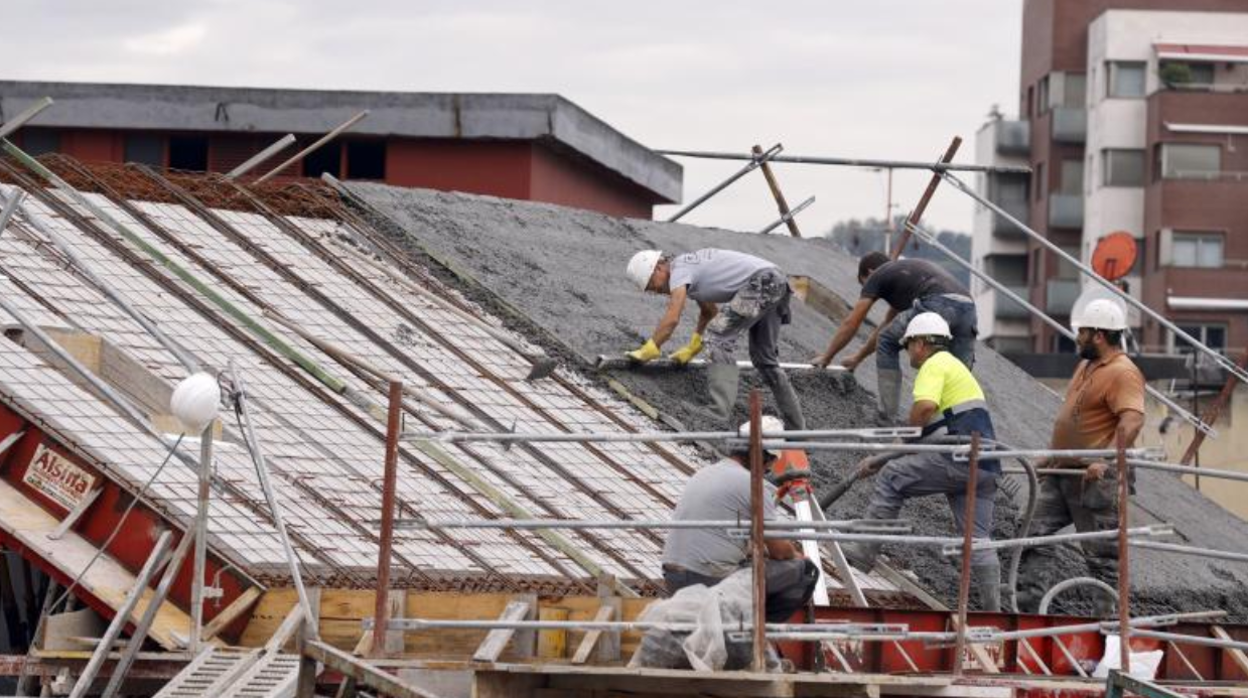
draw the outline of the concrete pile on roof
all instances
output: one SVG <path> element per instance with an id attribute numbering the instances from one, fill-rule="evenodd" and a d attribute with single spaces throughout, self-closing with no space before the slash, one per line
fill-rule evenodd
<path id="1" fill-rule="evenodd" d="M 28 214 L 15 217 L 0 240 L 0 292 L 34 324 L 66 335 L 92 339 L 143 374 L 144 390 L 129 393 L 139 409 L 155 420 L 166 407 L 169 389 L 186 374 L 177 359 L 61 259 L 40 228 L 53 228 L 131 303 L 215 374 L 233 361 L 245 377 L 252 411 L 309 585 L 369 588 L 375 583 L 385 430 L 358 401 L 330 387 L 220 306 L 226 301 L 291 347 L 318 370 L 383 404 L 385 388 L 288 328 L 296 327 L 402 379 L 406 385 L 493 431 L 639 432 L 656 427 L 641 411 L 575 373 L 560 370 L 550 379 L 526 383 L 529 363 L 506 344 L 407 286 L 415 282 L 470 311 L 473 304 L 407 260 L 361 262 L 355 243 L 384 238 L 332 199 L 279 187 L 255 196 L 218 179 L 159 175 L 129 167 L 85 167 L 62 157 L 46 161 L 122 224 L 220 296 L 218 302 L 197 291 L 62 197 L 35 185 L 18 166 L 0 162 L 0 194 L 7 200 L 19 185 L 29 193 Z M 496 493 L 534 517 L 607 520 L 663 518 L 672 509 L 687 476 L 706 461 L 694 449 L 674 444 L 521 444 L 504 451 L 494 444 L 440 444 L 441 457 L 409 441 L 401 445 L 397 516 L 404 519 L 524 518 Z M 658 591 L 662 535 L 651 531 L 615 530 L 560 533 L 576 547 L 573 555 L 531 530 L 396 531 L 392 584 L 397 588 L 469 591 L 595 591 L 596 574 L 611 575 L 644 593 Z M 23 428 L 119 489 L 109 496 L 124 502 L 150 480 L 172 442 L 134 423 L 31 346 L 15 319 L 0 313 L 8 339 L 0 342 L 0 405 L 5 429 Z M 253 465 L 232 417 L 225 418 L 217 447 L 210 543 L 217 567 L 279 586 L 290 582 Z M 175 458 L 142 497 L 147 514 L 127 524 L 129 533 L 107 549 L 111 557 L 141 560 L 145 526 L 185 526 L 195 512 L 197 473 Z M 0 503 L 31 499 L 21 474 L 27 465 L 15 447 L 0 462 Z M 413 402 L 408 407 L 408 428 L 442 430 L 464 427 Z M 40 541 L 29 547 L 43 565 L 71 578 L 78 569 L 55 554 L 57 543 Z M 90 509 L 81 527 L 106 531 L 118 511 L 107 507 Z M 0 515 L 0 539 L 34 540 L 16 518 Z M 895 596 L 896 586 L 863 575 L 864 587 Z M 87 540 L 73 532 L 64 539 L 77 545 Z"/>
<path id="2" fill-rule="evenodd" d="M 775 261 L 791 275 L 807 275 L 841 299 L 843 309 L 857 299 L 856 261 L 819 240 L 767 236 L 631 219 L 619 219 L 554 206 L 353 183 L 348 188 L 390 234 L 408 246 L 414 259 L 442 265 L 447 275 L 477 301 L 509 314 L 515 327 L 587 367 L 598 354 L 618 354 L 643 342 L 663 310 L 665 298 L 639 294 L 622 273 L 627 258 L 638 249 L 657 248 L 677 252 L 707 247 L 733 248 Z M 1148 611 L 1226 609 L 1238 617 L 1248 617 L 1248 570 L 1233 563 L 1133 549 L 1131 568 L 1134 602 Z M 1175 525 L 1180 543 L 1248 553 L 1248 525 L 1170 475 L 1143 470 L 1131 514 L 1133 526 L 1164 521 Z M 989 348 L 979 346 L 975 371 L 986 392 L 999 437 L 1018 447 L 1046 448 L 1059 397 Z M 863 427 L 872 425 L 874 366 L 867 361 L 853 380 L 804 372 L 791 373 L 811 428 Z M 644 370 L 612 372 L 609 377 L 690 429 L 723 428 L 711 419 L 699 371 L 658 373 Z M 793 323 L 782 332 L 781 360 L 802 362 L 824 348 L 836 326 L 829 316 L 796 302 Z M 931 549 L 886 550 L 947 604 L 956 597 L 956 571 L 952 562 Z M 903 513 L 927 533 L 952 530 L 944 500 L 911 501 Z M 816 453 L 811 461 L 826 485 L 845 475 L 856 455 Z M 837 503 L 830 516 L 860 517 L 871 487 L 863 484 Z M 1014 535 L 1019 506 L 998 492 L 996 536 Z M 1076 550 L 1065 549 L 1055 580 L 1085 574 Z M 672 344 L 677 347 L 687 337 L 697 313 L 691 306 Z M 1064 607 L 1074 612 L 1087 610 L 1086 600 L 1075 595 Z M 736 417 L 746 419 L 742 398 Z M 872 314 L 878 322 L 883 310 L 877 307 Z"/>

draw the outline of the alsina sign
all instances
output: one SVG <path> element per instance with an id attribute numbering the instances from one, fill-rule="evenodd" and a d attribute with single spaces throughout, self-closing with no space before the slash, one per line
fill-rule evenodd
<path id="1" fill-rule="evenodd" d="M 23 482 L 50 499 L 70 510 L 74 509 L 87 495 L 95 483 L 96 477 L 46 446 L 40 444 L 27 468 Z"/>

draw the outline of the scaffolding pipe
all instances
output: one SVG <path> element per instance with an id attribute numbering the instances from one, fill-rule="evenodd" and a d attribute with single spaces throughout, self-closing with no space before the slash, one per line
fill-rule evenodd
<path id="1" fill-rule="evenodd" d="M 926 170 L 939 172 L 958 171 L 989 173 L 1031 174 L 1031 168 L 1023 166 L 995 166 L 968 164 L 938 163 L 915 161 L 843 158 L 823 156 L 779 155 L 771 157 L 772 162 L 782 162 L 786 163 L 858 167 Z M 716 151 L 656 150 L 659 154 L 678 157 L 743 161 L 755 159 L 753 154 Z"/>
<path id="2" fill-rule="evenodd" d="M 1190 635 L 1149 630 L 1135 630 L 1132 634 L 1142 637 L 1172 642 L 1178 644 L 1192 644 L 1244 651 L 1248 651 L 1248 642 Z"/>
<path id="3" fill-rule="evenodd" d="M 1176 544 L 1147 541 L 1132 541 L 1131 545 L 1138 548 L 1168 552 L 1179 554 L 1238 562 L 1248 562 L 1248 554 Z"/>
<path id="4" fill-rule="evenodd" d="M 55 102 L 49 97 L 43 97 L 22 112 L 0 125 L 0 139 L 6 138 Z"/>
<path id="5" fill-rule="evenodd" d="M 963 658 L 966 644 L 967 616 L 969 608 L 969 592 L 971 581 L 971 561 L 972 557 L 975 513 L 979 465 L 980 434 L 976 431 L 972 435 L 964 508 L 963 529 L 963 539 L 960 545 L 961 549 L 960 572 L 957 599 L 954 660 L 953 673 L 955 677 L 961 676 L 964 670 Z"/>
<path id="6" fill-rule="evenodd" d="M 507 630 L 633 632 L 642 632 L 650 630 L 667 630 L 677 632 L 694 631 L 700 626 L 696 623 L 641 621 L 550 620 L 455 619 L 394 618 L 385 625 L 388 630 L 405 632 L 431 630 Z M 764 623 L 767 632 L 821 632 L 847 634 L 892 634 L 901 635 L 910 632 L 907 624 L 869 624 L 842 622 L 827 623 Z M 740 624 L 732 623 L 726 630 L 753 630 L 753 622 L 744 622 Z M 372 630 L 377 627 L 371 618 L 361 618 L 364 630 Z"/>
<path id="7" fill-rule="evenodd" d="M 765 152 L 759 155 L 751 154 L 747 159 L 751 161 L 745 166 L 678 211 L 666 220 L 668 222 L 675 222 L 726 188 L 739 179 L 773 158 L 784 150 L 782 144 L 777 143 Z"/>
<path id="8" fill-rule="evenodd" d="M 1077 259 L 977 192 L 957 177 L 945 171 L 941 176 L 964 193 L 1020 228 L 1022 231 L 1045 247 L 1070 263 L 1101 286 L 1150 317 L 1198 350 L 1212 358 L 1216 363 L 1243 382 L 1248 383 L 1248 372 L 1241 368 L 1223 354 L 1212 349 L 1183 330 L 1169 320 L 1129 294 L 1122 291 Z"/>
<path id="9" fill-rule="evenodd" d="M 26 195 L 22 189 L 13 186 L 14 193 L 11 198 L 5 202 L 3 210 L 0 210 L 0 235 L 6 230 L 13 216 L 22 200 Z"/>
<path id="10" fill-rule="evenodd" d="M 259 152 L 226 174 L 223 178 L 230 180 L 243 176 L 260 164 L 269 159 L 295 142 L 297 138 L 292 134 L 288 134 Z"/>
<path id="11" fill-rule="evenodd" d="M 293 164 L 300 161 L 305 157 L 350 128 L 370 114 L 369 110 L 363 110 L 329 132 L 306 148 L 302 150 L 264 175 L 256 179 L 254 184 L 262 184 Z"/>
<path id="12" fill-rule="evenodd" d="M 765 518 L 766 494 L 763 486 L 764 470 L 764 460 L 762 442 L 762 402 L 760 390 L 753 388 L 749 394 L 749 425 L 750 429 L 749 452 L 750 478 L 750 538 L 752 589 L 752 602 L 751 617 L 753 622 L 752 645 L 752 669 L 756 672 L 766 671 L 766 638 L 765 623 L 766 589 L 766 553 Z"/>
<path id="13" fill-rule="evenodd" d="M 1031 547 L 1114 538 L 1119 537 L 1119 531 L 1115 529 L 1103 531 L 1077 532 L 999 540 L 976 542 L 972 545 L 972 550 L 997 550 L 1021 547 Z M 1128 537 L 1149 537 L 1174 535 L 1173 526 L 1168 525 L 1152 525 L 1127 529 Z M 958 554 L 959 550 L 953 547 L 947 547 L 942 550 L 942 555 L 949 556 Z"/>
<path id="14" fill-rule="evenodd" d="M 1056 321 L 1044 312 L 941 243 L 934 234 L 916 223 L 907 223 L 907 228 L 913 232 L 925 243 L 944 254 L 948 258 L 964 268 L 971 274 L 1019 305 L 1060 334 L 1074 341 L 1077 334 Z M 1216 432 L 1211 425 L 1204 423 L 1199 417 L 1185 409 L 1159 391 L 1145 383 L 1145 389 L 1149 394 L 1203 433 L 1216 439 Z"/>
<path id="15" fill-rule="evenodd" d="M 194 531 L 195 539 L 191 588 L 191 635 L 188 645 L 188 651 L 193 655 L 200 651 L 203 622 L 203 610 L 207 556 L 208 520 L 209 516 L 214 438 L 214 423 L 209 423 L 201 433 L 200 456 L 197 496 L 197 506 Z"/>
<path id="16" fill-rule="evenodd" d="M 271 483 L 262 445 L 252 423 L 247 401 L 248 395 L 242 375 L 230 359 L 228 369 L 236 390 L 236 402 L 239 420 L 248 449 L 255 462 L 258 480 L 272 514 L 273 521 L 279 537 L 297 595 L 298 602 L 303 610 L 305 619 L 313 619 L 318 617 L 306 590 L 299 566 L 299 560 L 290 541 L 281 508 L 280 496 Z M 308 622 L 306 630 L 313 639 L 317 639 L 318 633 L 314 623 Z"/>
<path id="17" fill-rule="evenodd" d="M 811 196 L 780 217 L 780 218 L 768 225 L 758 232 L 759 235 L 765 235 L 782 225 L 792 222 L 798 213 L 802 212 L 816 201 L 816 196 Z"/>
<path id="18" fill-rule="evenodd" d="M 608 530 L 657 529 L 667 530 L 688 529 L 722 529 L 745 530 L 750 527 L 747 520 L 672 520 L 650 519 L 607 521 L 593 520 L 495 519 L 471 520 L 437 520 L 403 519 L 395 522 L 396 528 L 437 530 L 452 529 L 604 529 Z M 832 529 L 837 530 L 861 530 L 866 527 L 873 530 L 906 531 L 911 529 L 910 522 L 903 520 L 882 520 L 859 519 L 855 520 L 810 521 L 782 520 L 766 521 L 766 528 L 770 530 Z"/>
<path id="19" fill-rule="evenodd" d="M 581 443 L 587 442 L 641 443 L 713 441 L 722 440 L 745 440 L 738 431 L 667 432 L 629 433 L 604 432 L 569 433 L 565 432 L 482 432 L 426 431 L 405 430 L 403 439 L 448 442 L 517 442 L 524 443 L 547 442 Z M 801 431 L 762 433 L 762 439 L 843 438 L 884 439 L 911 438 L 919 436 L 920 429 L 913 427 L 899 428 L 806 430 Z"/>

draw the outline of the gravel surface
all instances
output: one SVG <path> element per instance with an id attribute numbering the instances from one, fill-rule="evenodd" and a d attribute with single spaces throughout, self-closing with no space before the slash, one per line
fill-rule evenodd
<path id="1" fill-rule="evenodd" d="M 651 247 L 678 252 L 713 246 L 736 249 L 774 261 L 788 273 L 809 276 L 850 303 L 857 299 L 856 261 L 819 239 L 795 239 L 633 219 L 620 219 L 571 208 L 477 196 L 351 183 L 350 189 L 382 217 L 374 220 L 414 256 L 525 336 L 589 375 L 597 355 L 616 355 L 636 347 L 648 336 L 664 307 L 666 298 L 637 292 L 622 271 L 634 251 Z M 1224 608 L 1240 619 L 1248 619 L 1248 568 L 1241 564 L 1149 551 L 1134 551 L 1132 564 L 1133 606 L 1140 612 Z M 1158 521 L 1173 523 L 1180 534 L 1169 540 L 1205 547 L 1248 552 L 1248 526 L 1170 475 L 1143 472 L 1131 514 L 1134 525 Z M 1045 447 L 1060 398 L 995 352 L 980 345 L 974 370 L 986 393 L 999 438 L 1021 447 Z M 864 365 L 851 377 L 802 371 L 790 372 L 811 429 L 857 427 L 872 425 L 875 377 L 873 365 Z M 710 415 L 702 371 L 615 371 L 609 374 L 628 389 L 689 429 L 723 428 Z M 782 331 L 781 360 L 803 362 L 824 348 L 836 324 L 795 299 L 793 323 Z M 910 571 L 946 604 L 956 601 L 956 568 L 935 550 L 912 548 L 884 551 L 897 565 Z M 943 497 L 909 502 L 902 514 L 926 534 L 949 534 L 953 528 Z M 820 452 L 811 459 L 820 485 L 830 486 L 846 474 L 861 454 Z M 870 495 L 870 483 L 859 483 L 830 510 L 829 516 L 859 517 Z M 1020 506 L 999 492 L 995 536 L 1013 536 Z M 1061 579 L 1085 573 L 1076 550 L 1065 548 L 1054 578 Z M 1057 611 L 1084 612 L 1088 601 L 1074 591 L 1054 606 Z M 685 342 L 696 318 L 696 305 L 689 310 L 668 351 Z M 746 421 L 744 395 L 757 382 L 745 372 L 735 421 Z M 871 318 L 881 320 L 884 309 L 876 307 Z"/>

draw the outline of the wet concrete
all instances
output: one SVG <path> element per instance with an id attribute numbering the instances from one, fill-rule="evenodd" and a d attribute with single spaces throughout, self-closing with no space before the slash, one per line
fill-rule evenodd
<path id="1" fill-rule="evenodd" d="M 667 299 L 637 292 L 622 272 L 628 259 L 636 250 L 653 247 L 678 252 L 707 247 L 732 248 L 772 260 L 788 273 L 810 276 L 850 303 L 857 298 L 856 262 L 821 240 L 802 240 L 605 216 L 580 210 L 484 197 L 352 183 L 351 190 L 391 222 L 377 221 L 422 261 L 532 341 L 586 371 L 599 353 L 616 355 L 639 345 L 653 330 Z M 1145 612 L 1223 608 L 1248 620 L 1248 569 L 1244 565 L 1138 550 L 1132 555 L 1133 603 Z M 1162 521 L 1175 524 L 1179 541 L 1205 547 L 1248 552 L 1248 526 L 1173 477 L 1157 473 L 1141 473 L 1132 523 Z M 1045 447 L 1060 398 L 993 351 L 980 345 L 974 370 L 986 393 L 1000 439 L 1022 447 Z M 797 371 L 790 374 L 812 428 L 840 428 L 872 425 L 875 370 L 869 361 L 852 377 Z M 702 371 L 661 371 L 615 371 L 610 376 L 689 429 L 724 428 L 710 415 Z M 793 323 L 782 332 L 781 355 L 783 361 L 803 362 L 826 346 L 836 324 L 795 300 Z M 894 549 L 885 552 L 947 603 L 954 602 L 957 574 L 952 562 L 931 549 Z M 922 533 L 947 534 L 953 529 L 943 497 L 909 502 L 903 513 Z M 811 459 L 821 485 L 830 486 L 846 474 L 861 454 L 824 454 Z M 870 495 L 870 482 L 857 485 L 831 509 L 830 516 L 860 517 Z M 994 536 L 1007 538 L 1015 533 L 1018 504 L 999 492 Z M 1085 573 L 1075 549 L 1063 549 L 1055 580 Z M 685 342 L 696 318 L 696 309 L 690 307 L 667 352 Z M 746 371 L 734 424 L 746 420 L 744 395 L 756 383 Z M 1088 603 L 1076 592 L 1055 610 L 1084 611 Z M 876 307 L 871 317 L 880 320 L 884 309 Z"/>

